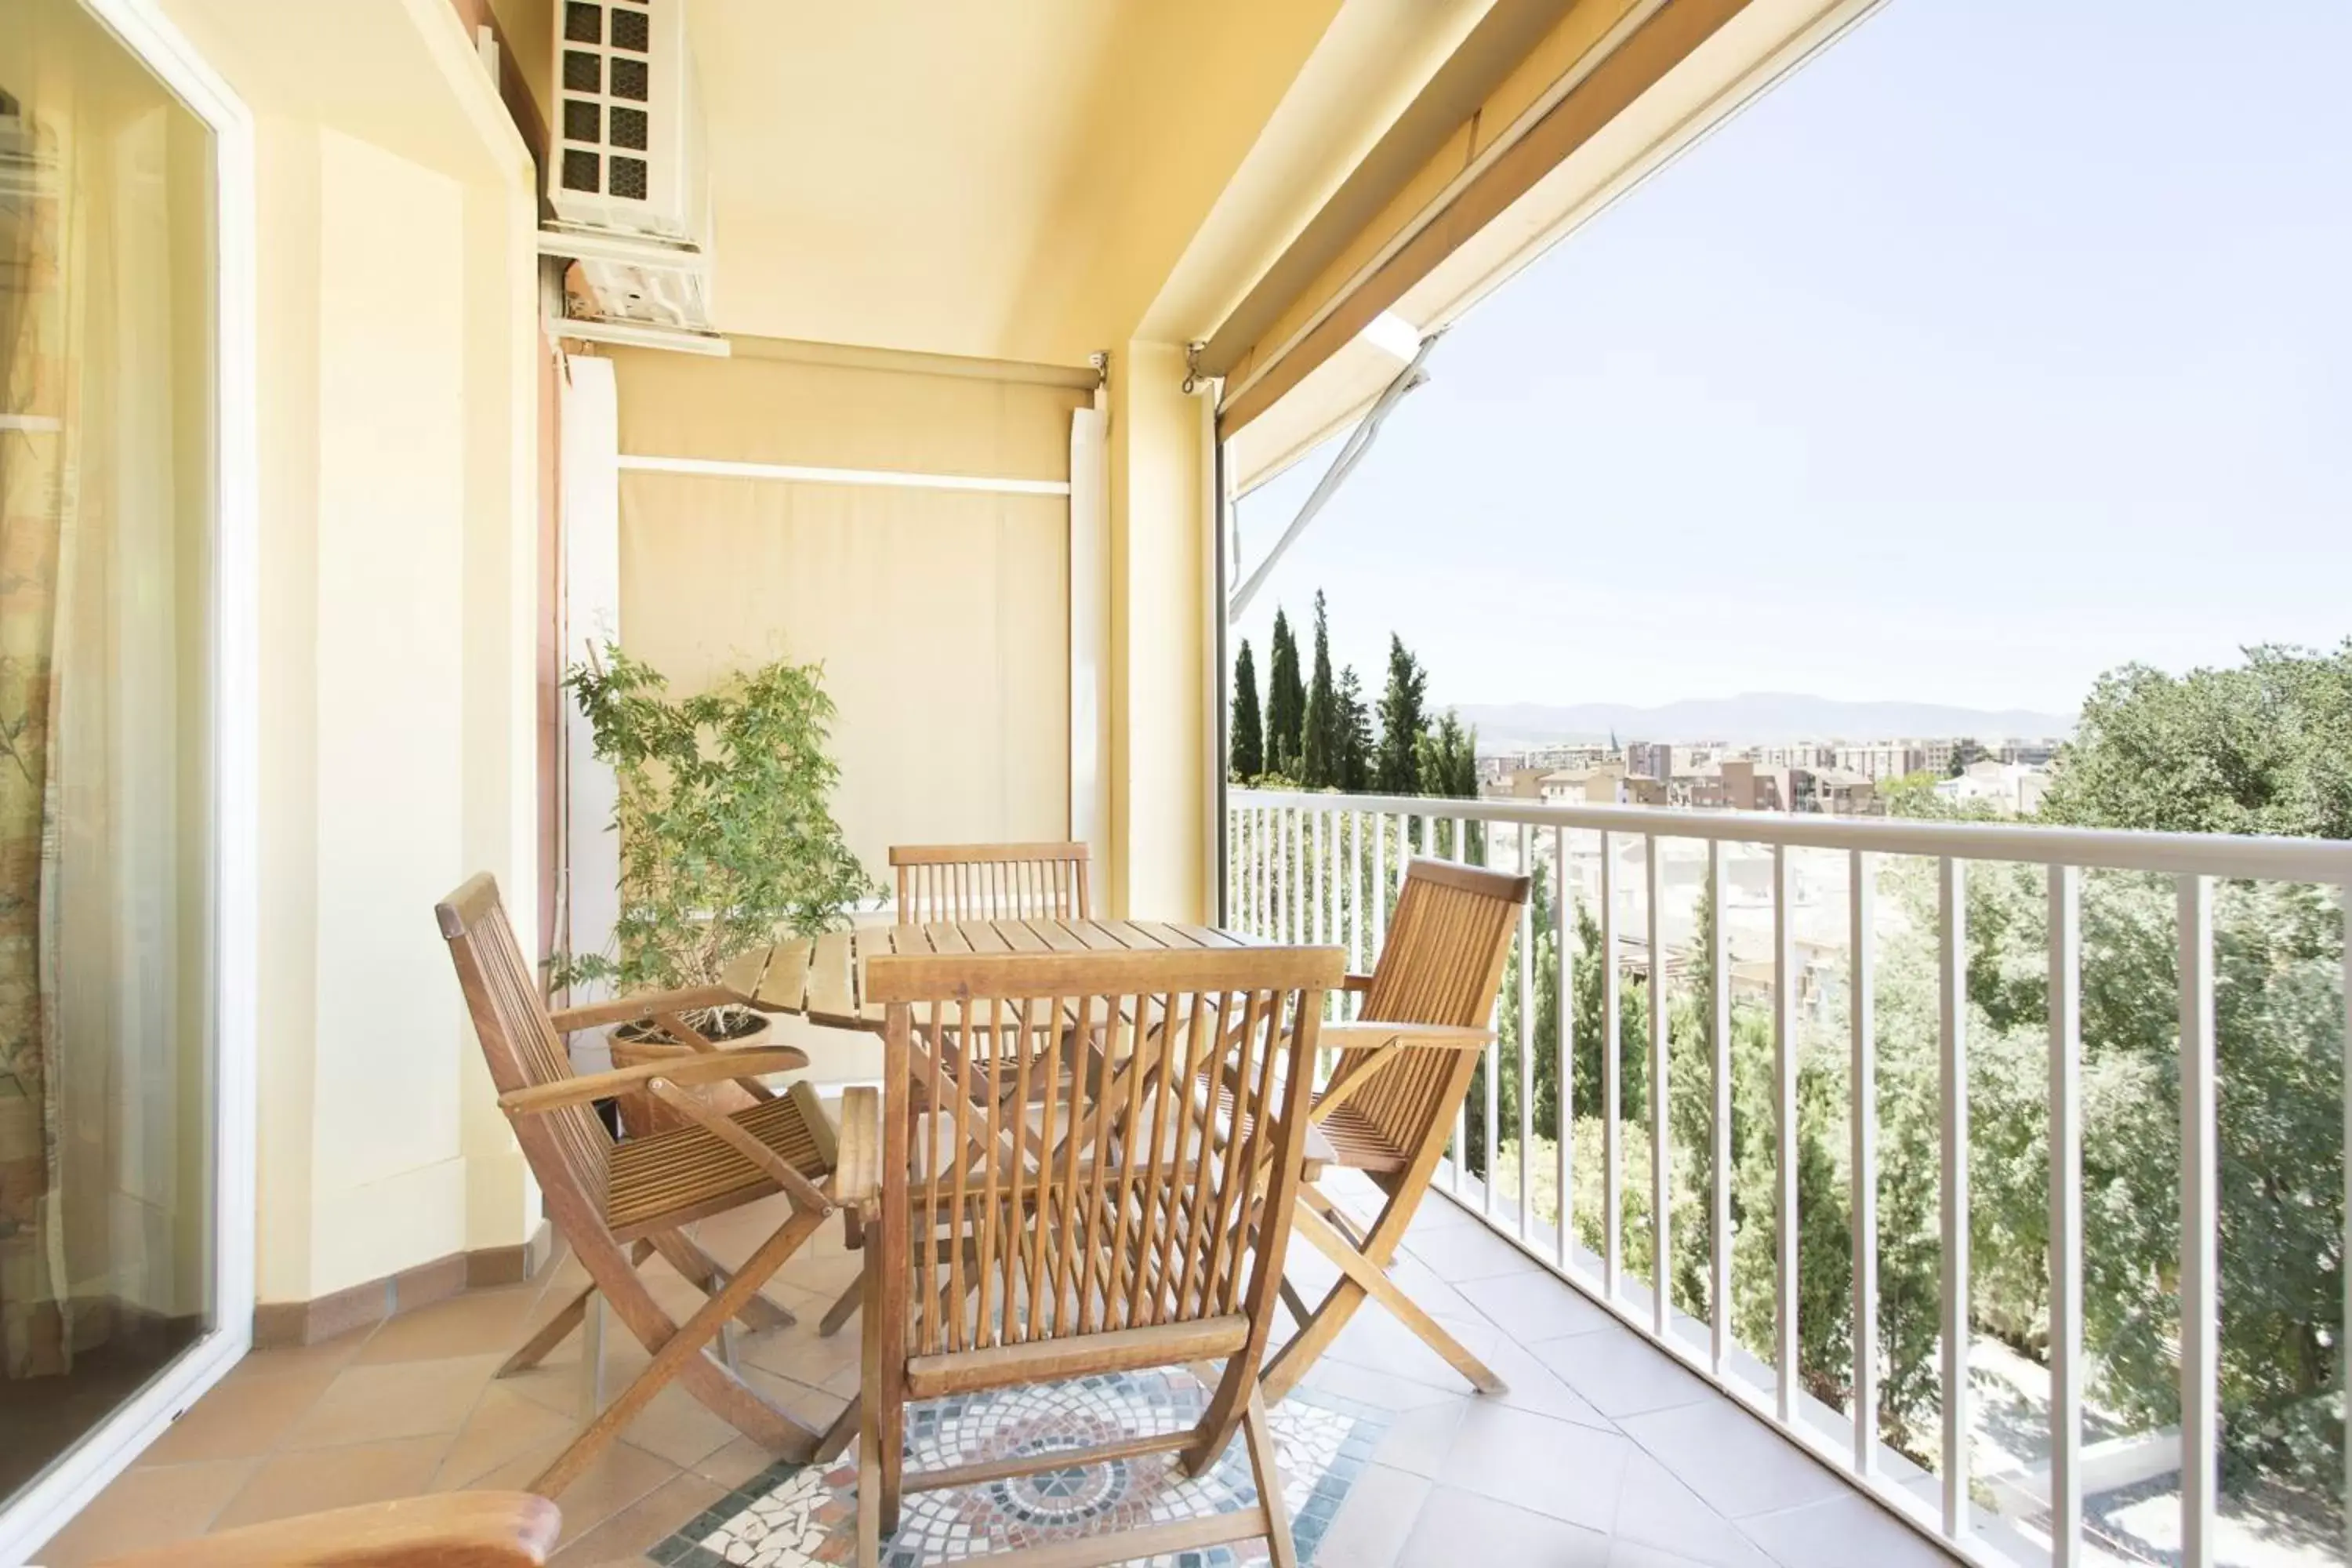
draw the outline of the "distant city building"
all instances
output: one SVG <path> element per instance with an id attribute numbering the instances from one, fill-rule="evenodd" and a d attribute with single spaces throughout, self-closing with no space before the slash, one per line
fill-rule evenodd
<path id="1" fill-rule="evenodd" d="M 1986 804 L 2004 816 L 2027 816 L 2037 810 L 2049 782 L 2048 772 L 2038 766 L 1988 759 L 1970 763 L 1960 774 L 1939 782 L 1935 787 L 1939 798 L 1960 804 Z"/>
<path id="2" fill-rule="evenodd" d="M 1922 750 L 1916 742 L 1906 741 L 1880 741 L 1859 744 L 1840 743 L 1834 748 L 1832 763 L 1836 770 L 1874 781 L 1898 779 L 1918 772 L 1926 765 Z"/>
<path id="3" fill-rule="evenodd" d="M 1670 742 L 1633 741 L 1624 746 L 1623 761 L 1627 773 L 1664 783 L 1674 771 L 1674 747 Z"/>

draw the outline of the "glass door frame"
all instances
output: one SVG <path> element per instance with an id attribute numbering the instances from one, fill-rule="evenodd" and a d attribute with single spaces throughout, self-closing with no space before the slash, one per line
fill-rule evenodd
<path id="1" fill-rule="evenodd" d="M 208 847 L 214 1177 L 211 1243 L 213 1327 L 0 1511 L 0 1563 L 18 1563 L 65 1524 L 250 1349 L 256 1295 L 257 806 L 257 540 L 256 187 L 253 120 L 240 99 L 150 0 L 79 0 L 213 134 L 215 488 L 213 523 L 210 698 L 214 817 Z"/>

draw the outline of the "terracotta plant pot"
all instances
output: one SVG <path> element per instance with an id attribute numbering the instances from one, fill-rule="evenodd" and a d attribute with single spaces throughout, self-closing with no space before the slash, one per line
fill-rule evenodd
<path id="1" fill-rule="evenodd" d="M 670 1061 L 699 1054 L 693 1047 L 673 1040 L 655 1024 L 619 1026 L 610 1036 L 611 1058 L 616 1068 L 650 1062 Z M 688 1124 L 687 1117 L 644 1090 L 622 1093 L 618 1098 L 623 1136 L 642 1137 Z M 758 1102 L 736 1081 L 722 1080 L 688 1089 L 685 1091 L 723 1114 L 736 1112 Z M 723 1037 L 711 1035 L 712 1042 L 730 1050 L 761 1045 L 772 1028 L 768 1017 L 754 1011 L 740 1016 L 737 1031 Z"/>

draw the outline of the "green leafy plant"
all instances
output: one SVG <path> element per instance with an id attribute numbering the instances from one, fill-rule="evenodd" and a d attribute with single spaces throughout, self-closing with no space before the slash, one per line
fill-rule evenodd
<path id="1" fill-rule="evenodd" d="M 567 671 L 563 683 L 593 726 L 595 755 L 614 768 L 618 786 L 614 825 L 620 837 L 620 908 L 610 952 L 558 954 L 550 979 L 559 986 L 606 981 L 624 993 L 716 984 L 732 960 L 787 931 L 807 934 L 842 926 L 851 904 L 878 889 L 848 848 L 828 805 L 840 772 L 825 750 L 834 706 L 822 689 L 820 666 L 779 661 L 733 676 L 704 694 L 674 700 L 663 675 L 611 644 Z"/>

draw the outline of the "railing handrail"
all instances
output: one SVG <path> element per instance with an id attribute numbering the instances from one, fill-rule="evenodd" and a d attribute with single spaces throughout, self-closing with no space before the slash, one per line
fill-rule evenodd
<path id="1" fill-rule="evenodd" d="M 1564 805 L 1512 799 L 1381 795 L 1234 787 L 1226 797 L 1231 806 L 1277 806 L 1307 812 L 1353 812 L 1427 816 L 1444 820 L 1517 823 L 1651 837 L 1999 862 L 2210 876 L 2223 879 L 2333 884 L 2352 888 L 2352 841 L 2280 837 L 2095 829 L 2028 823 L 1952 821 L 1635 805 Z"/>

